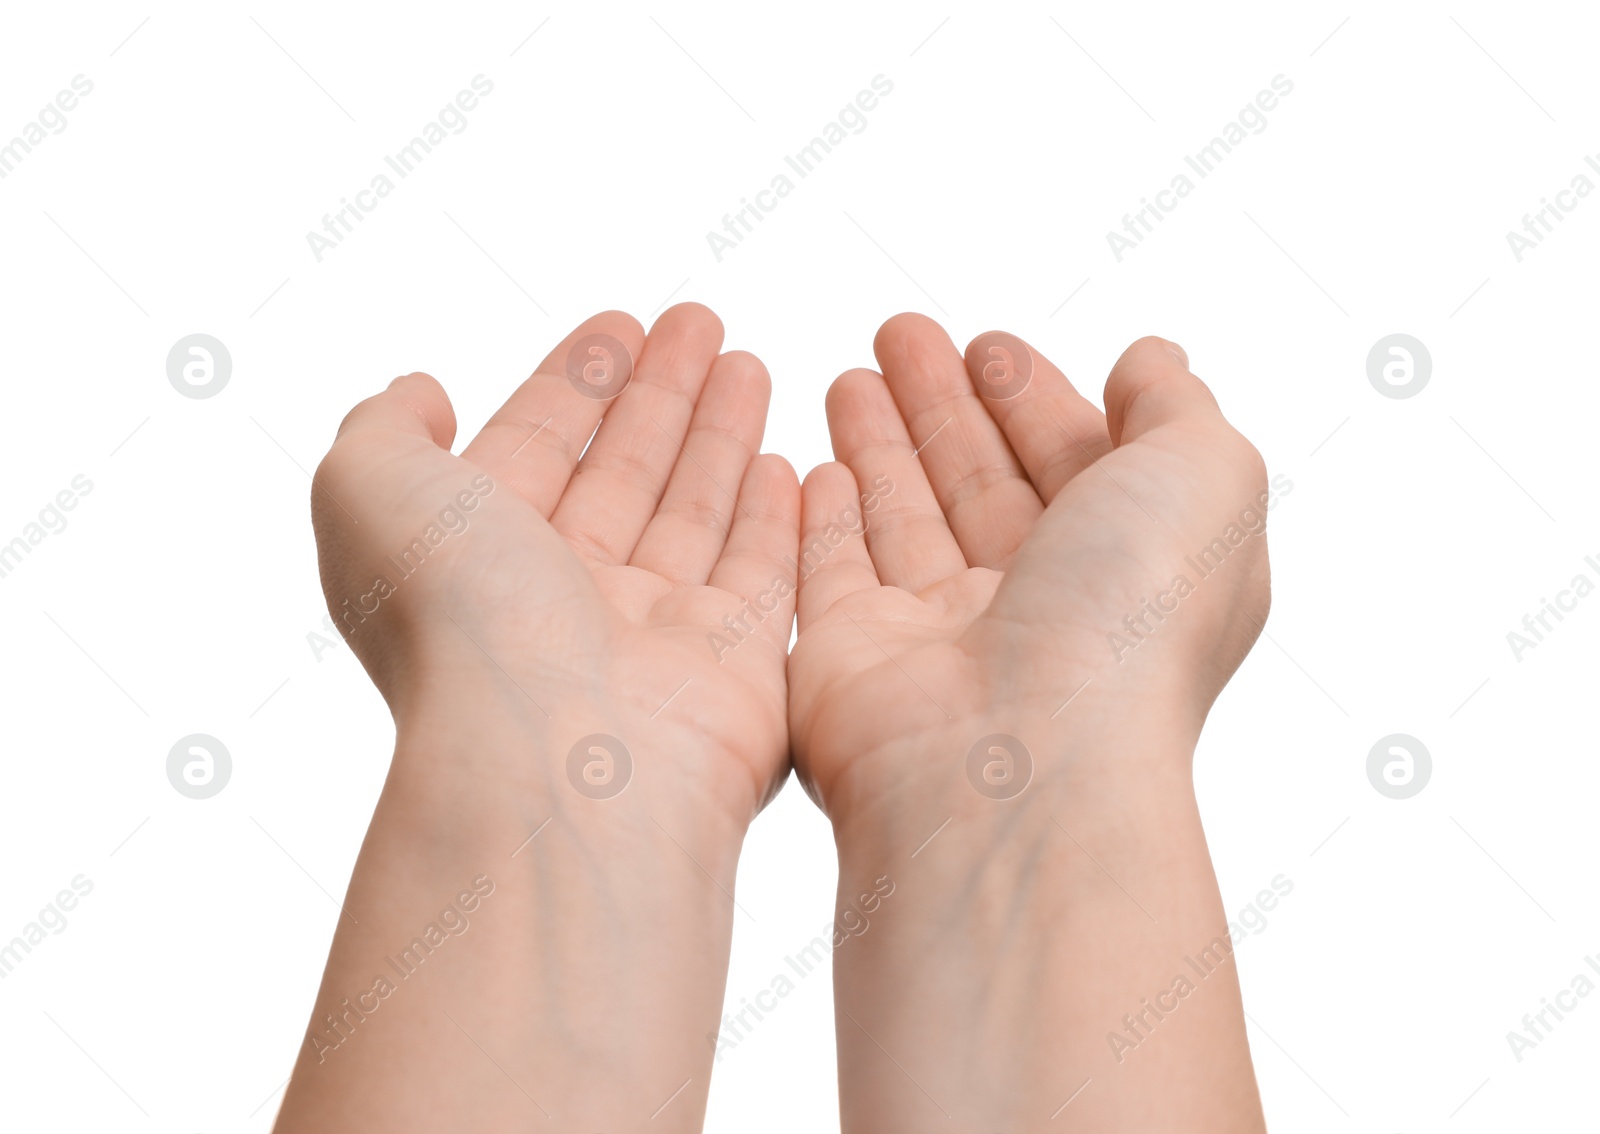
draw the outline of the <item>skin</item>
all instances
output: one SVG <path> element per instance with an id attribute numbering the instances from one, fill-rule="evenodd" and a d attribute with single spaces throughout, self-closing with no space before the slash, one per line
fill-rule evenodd
<path id="1" fill-rule="evenodd" d="M 889 876 L 896 889 L 834 956 L 842 1120 L 846 1133 L 940 1129 L 1231 1132 L 1264 1130 L 1220 898 L 1194 800 L 1191 755 L 1207 710 L 1258 634 L 1270 601 L 1265 541 L 1258 525 L 1204 578 L 1186 561 L 1266 499 L 1262 458 L 1229 424 L 1177 345 L 1149 337 L 1132 345 L 1111 371 L 1102 414 L 1036 351 L 1028 386 L 1005 401 L 984 398 L 985 336 L 962 356 L 935 322 L 908 314 L 886 322 L 874 344 L 881 371 L 851 370 L 834 382 L 826 406 L 837 462 L 814 469 L 803 484 L 802 553 L 870 485 L 894 484 L 868 515 L 864 538 L 847 539 L 801 578 L 798 639 L 790 662 L 790 734 L 797 774 L 835 825 L 842 907 Z M 1034 765 L 1022 793 L 1001 800 L 979 793 L 967 771 L 969 750 L 992 733 L 1021 739 Z M 1183 573 L 1197 585 L 1136 644 L 1118 650 L 1109 637 Z M 1125 1028 L 1150 1003 L 1171 1007 Z"/>
<path id="2" fill-rule="evenodd" d="M 394 761 L 352 878 L 309 1029 L 275 1128 L 282 1133 L 498 1129 L 697 1131 L 702 1123 L 731 939 L 733 870 L 746 827 L 788 774 L 784 672 L 799 505 L 798 480 L 781 457 L 757 456 L 771 387 L 763 366 L 745 352 L 721 353 L 722 325 L 708 309 L 687 303 L 665 311 L 648 334 L 623 313 L 598 314 L 557 347 L 458 457 L 450 452 L 456 425 L 444 389 L 428 375 L 410 374 L 351 411 L 315 478 L 313 509 L 324 588 L 336 622 L 348 615 L 349 642 L 393 711 L 397 734 Z M 610 402 L 584 397 L 563 373 L 572 343 L 595 331 L 614 336 L 637 363 L 628 386 Z M 567 756 L 577 740 L 598 732 L 624 742 L 633 770 L 621 794 L 595 799 L 573 786 Z M 408 578 L 389 563 L 485 473 L 493 487 Z M 708 635 L 783 578 L 775 610 L 720 659 Z M 406 978 L 387 963 L 432 924 L 444 941 Z M 333 1031 L 321 1024 L 363 992 L 375 1009 Z M 475 883 L 493 887 L 469 912 L 458 897 Z M 442 925 L 452 904 L 471 924 L 457 934 Z M 388 576 L 393 594 L 374 600 L 374 578 Z M 394 987 L 387 996 L 371 992 L 380 974 Z"/>
<path id="3" fill-rule="evenodd" d="M 757 359 L 721 351 L 722 327 L 708 310 L 688 303 L 666 311 L 648 334 L 619 312 L 594 316 L 557 347 L 458 457 L 450 402 L 432 377 L 410 374 L 352 410 L 314 481 L 313 514 L 328 605 L 396 718 L 396 754 L 352 879 L 312 1018 L 276 1127 L 283 1132 L 503 1129 L 695 1131 L 701 1127 L 726 974 L 737 854 L 749 824 L 794 768 L 834 825 L 840 853 L 840 927 L 834 955 L 843 1129 L 852 1132 L 948 1129 L 1254 1131 L 1262 1127 L 1225 923 L 1193 797 L 1190 760 L 1206 711 L 1255 638 L 1269 601 L 1264 537 L 1255 529 L 1165 617 L 1120 649 L 1108 637 L 1265 493 L 1264 468 L 1171 343 L 1141 339 L 1119 361 L 1106 388 L 1107 419 L 1035 352 L 1028 386 L 1008 401 L 984 400 L 987 340 L 960 356 L 938 325 L 917 315 L 890 319 L 875 343 L 882 372 L 849 371 L 828 394 L 836 456 L 800 484 L 780 457 L 758 456 L 770 385 Z M 636 364 L 630 385 L 609 402 L 583 396 L 563 373 L 575 342 L 598 331 L 615 337 Z M 1000 732 L 1024 742 L 1032 768 L 1022 792 L 991 799 L 966 773 L 973 742 Z M 1117 1053 L 1106 1039 L 1144 999 L 1168 1006 Z M 1178 1000 L 1173 978 L 1208 947 L 1218 963 Z M 627 748 L 629 774 L 589 744 L 597 733 Z M 402 572 L 396 559 L 421 537 L 424 566 Z M 800 637 L 784 668 L 797 585 Z"/>

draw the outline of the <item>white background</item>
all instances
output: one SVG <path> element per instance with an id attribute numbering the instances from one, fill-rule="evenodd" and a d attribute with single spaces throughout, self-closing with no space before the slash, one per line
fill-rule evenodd
<path id="1" fill-rule="evenodd" d="M 0 32 L 0 141 L 12 136 L 79 73 L 95 88 L 0 184 L 5 431 L 0 543 L 81 473 L 94 489 L 0 587 L 7 762 L 0 811 L 0 939 L 10 939 L 77 873 L 94 891 L 0 986 L 0 1088 L 7 1129 L 264 1132 L 293 1058 L 393 737 L 387 713 L 348 650 L 312 651 L 323 613 L 308 517 L 308 477 L 345 409 L 401 372 L 425 368 L 448 386 L 466 437 L 574 323 L 608 306 L 649 318 L 670 299 L 709 303 L 776 381 L 767 445 L 803 470 L 828 457 L 821 394 L 843 368 L 868 364 L 874 328 L 905 308 L 941 317 L 958 343 L 995 326 L 1026 336 L 1096 398 L 1111 361 L 1140 334 L 1180 341 L 1235 422 L 1294 485 L 1271 514 L 1275 601 L 1267 633 L 1218 704 L 1196 757 L 1203 811 L 1230 916 L 1280 872 L 1295 889 L 1238 952 L 1267 1117 L 1281 1131 L 1489 1131 L 1593 1125 L 1600 996 L 1590 997 L 1519 1064 L 1505 1037 L 1597 955 L 1596 596 L 1518 662 L 1505 636 L 1600 553 L 1593 504 L 1599 194 L 1518 263 L 1505 237 L 1600 152 L 1594 32 L 1579 5 L 1158 5 L 1128 6 L 588 5 L 399 10 L 392 5 L 8 6 Z M 828 825 L 792 783 L 752 829 L 741 866 L 730 999 L 753 993 L 832 915 L 834 877 Z M 830 985 L 815 974 L 716 1068 L 709 1130 L 836 1130 Z M 479 73 L 495 90 L 342 244 L 317 263 L 305 237 Z M 894 93 L 721 263 L 705 236 L 880 73 Z M 1280 73 L 1294 93 L 1119 264 L 1105 237 Z M 1419 737 L 1433 754 L 1433 779 L 1414 799 L 1391 801 L 1367 783 L 1368 748 L 1394 731 Z M 205 401 L 179 396 L 164 372 L 168 348 L 193 331 L 218 336 L 232 352 L 229 386 Z M 1379 396 L 1365 374 L 1368 348 L 1392 331 L 1418 336 L 1433 356 L 1431 383 L 1405 401 Z M 194 802 L 166 782 L 168 747 L 195 731 L 223 739 L 235 768 L 221 795 Z"/>

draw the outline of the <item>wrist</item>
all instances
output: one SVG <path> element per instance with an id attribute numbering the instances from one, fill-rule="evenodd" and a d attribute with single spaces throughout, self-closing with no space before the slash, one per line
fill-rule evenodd
<path id="1" fill-rule="evenodd" d="M 335 1053 L 309 1042 L 296 1076 L 305 1099 L 353 1098 L 341 1076 L 390 1075 L 415 1055 L 415 1037 L 436 1026 L 449 1039 L 429 1051 L 428 1073 L 397 1084 L 386 1100 L 395 1110 L 383 1127 L 397 1130 L 449 1093 L 438 1085 L 482 1080 L 480 1096 L 502 1098 L 516 1111 L 537 1105 L 577 1129 L 616 1129 L 647 1116 L 688 1079 L 663 1129 L 698 1129 L 720 1010 L 735 908 L 731 894 L 742 828 L 694 811 L 691 801 L 648 773 L 660 761 L 655 751 L 636 751 L 632 778 L 615 796 L 597 797 L 576 791 L 565 770 L 572 739 L 607 718 L 564 705 L 555 717 L 489 712 L 481 691 L 405 713 L 391 768 L 343 906 L 349 919 L 337 940 L 310 1033 Z M 376 975 L 398 990 L 381 1007 L 329 1034 L 319 1023 L 346 1010 L 345 998 L 376 987 Z M 488 898 L 458 918 L 466 888 Z M 360 1128 L 350 1113 L 323 1127 Z"/>
<path id="2" fill-rule="evenodd" d="M 585 872 L 648 875 L 658 866 L 664 871 L 697 864 L 729 890 L 749 818 L 733 808 L 718 807 L 674 772 L 685 763 L 673 734 L 663 729 L 641 741 L 627 714 L 602 701 L 532 689 L 530 698 L 501 676 L 499 689 L 483 681 L 435 683 L 426 699 L 397 710 L 396 752 L 383 797 L 422 837 L 449 844 L 463 842 L 523 857 L 526 841 L 577 840 L 598 852 L 583 862 Z"/>
<path id="3" fill-rule="evenodd" d="M 840 860 L 839 909 L 883 875 L 895 888 L 858 934 L 835 946 L 835 997 L 839 1017 L 841 1096 L 847 1130 L 912 1131 L 949 1114 L 995 1130 L 1050 1115 L 1087 1077 L 1096 1079 L 1096 1094 L 1075 1104 L 1097 1130 L 1137 1127 L 1142 1104 L 1174 1070 L 1161 1062 L 1184 1050 L 1170 1027 L 1141 1063 L 1125 1074 L 1106 1038 L 1126 1013 L 1185 970 L 1183 961 L 1228 935 L 1188 772 L 1193 739 L 1150 714 L 1083 715 L 1065 736 L 1042 730 L 1026 737 L 1034 765 L 1027 784 L 1012 796 L 1000 766 L 983 779 L 985 760 L 1005 761 L 982 747 L 974 784 L 967 757 L 972 735 L 996 728 L 992 717 L 962 723 L 937 743 L 928 738 L 871 756 L 882 767 L 913 761 L 939 774 L 908 775 L 874 807 L 839 806 L 833 813 Z M 1201 1029 L 1219 1067 L 1244 1057 L 1233 967 L 1220 965 L 1182 1017 L 1186 1029 Z M 1203 1128 L 1248 1128 L 1205 1122 Z"/>
<path id="4" fill-rule="evenodd" d="M 1125 704 L 1083 693 L 1051 721 L 1049 708 L 977 714 L 846 757 L 826 801 L 842 857 L 913 854 L 938 830 L 937 840 L 955 831 L 977 844 L 999 848 L 1047 833 L 1055 821 L 1101 826 L 1119 813 L 1193 806 L 1192 757 L 1196 735 L 1181 712 L 1163 712 L 1160 706 Z"/>

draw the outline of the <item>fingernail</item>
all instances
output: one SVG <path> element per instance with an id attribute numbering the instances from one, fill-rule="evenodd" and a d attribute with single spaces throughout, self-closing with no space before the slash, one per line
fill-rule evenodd
<path id="1" fill-rule="evenodd" d="M 1185 369 L 1189 369 L 1189 361 L 1186 353 L 1180 345 L 1167 340 L 1166 345 L 1169 352 Z"/>

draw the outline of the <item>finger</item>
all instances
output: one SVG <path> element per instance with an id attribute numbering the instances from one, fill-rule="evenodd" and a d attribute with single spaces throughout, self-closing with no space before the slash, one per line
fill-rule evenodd
<path id="1" fill-rule="evenodd" d="M 462 455 L 511 488 L 549 518 L 569 482 L 574 467 L 609 404 L 597 395 L 606 388 L 581 381 L 581 368 L 593 346 L 617 354 L 616 348 L 592 338 L 603 334 L 619 344 L 626 359 L 612 357 L 613 373 L 638 359 L 645 338 L 643 329 L 631 315 L 611 310 L 591 317 L 571 332 L 497 410 Z M 580 378 L 575 382 L 567 370 L 570 359 L 580 368 Z"/>
<path id="2" fill-rule="evenodd" d="M 794 471 L 784 457 L 763 453 L 749 462 L 740 486 L 738 502 L 726 543 L 709 576 L 709 584 L 744 599 L 743 622 L 782 653 L 786 653 L 795 609 L 795 550 L 798 540 L 800 509 L 800 488 Z"/>
<path id="3" fill-rule="evenodd" d="M 974 339 L 964 355 L 971 384 L 981 394 L 990 415 L 1003 431 L 1043 502 L 1047 505 L 1067 482 L 1112 449 L 1104 415 L 1094 404 L 1080 394 L 1060 370 L 1022 340 L 1005 332 L 989 332 Z"/>
<path id="4" fill-rule="evenodd" d="M 626 564 L 657 507 L 680 451 L 694 408 L 723 339 L 722 323 L 707 307 L 687 302 L 664 311 L 647 336 L 631 380 L 606 410 L 605 417 L 549 519 L 582 557 L 606 565 Z"/>
<path id="5" fill-rule="evenodd" d="M 915 593 L 968 567 L 914 450 L 905 425 L 882 377 L 872 370 L 856 369 L 839 376 L 829 390 L 825 404 L 835 457 L 846 464 L 863 490 L 882 496 L 867 529 L 867 546 L 881 582 Z"/>
<path id="6" fill-rule="evenodd" d="M 744 474 L 760 447 L 771 391 L 770 379 L 762 362 L 749 352 L 736 351 L 720 355 L 713 364 L 693 414 L 683 448 L 660 503 L 632 555 L 631 564 L 683 585 L 704 585 L 724 548 Z"/>
<path id="7" fill-rule="evenodd" d="M 917 453 L 935 496 L 969 565 L 1000 568 L 1027 536 L 1044 507 L 1002 432 L 979 398 L 962 359 L 942 327 L 926 316 L 908 313 L 893 317 L 877 332 L 874 347 L 886 384 L 917 447 Z"/>
<path id="8" fill-rule="evenodd" d="M 1150 335 L 1137 341 L 1126 350 L 1114 366 L 1106 384 L 1105 393 L 1109 437 L 1119 447 L 1163 426 L 1191 426 L 1199 430 L 1229 428 L 1209 388 L 1189 370 L 1187 356 L 1178 345 Z"/>
<path id="9" fill-rule="evenodd" d="M 802 485 L 798 569 L 799 600 L 798 609 L 800 632 L 849 594 L 875 589 L 881 585 L 863 535 L 863 524 L 873 517 L 864 514 L 856 480 L 846 465 L 831 461 L 812 470 Z"/>
<path id="10" fill-rule="evenodd" d="M 387 478 L 375 483 L 370 473 L 374 465 L 419 454 L 447 457 L 457 427 L 453 410 L 444 388 L 431 376 L 418 372 L 395 378 L 385 390 L 358 403 L 341 421 L 334 443 L 319 464 L 312 481 L 313 514 L 339 522 L 341 518 L 360 523 L 353 511 L 359 501 L 377 505 L 382 520 L 393 516 L 397 504 L 402 511 L 408 502 L 384 499 L 385 490 L 391 495 L 400 486 L 414 487 L 417 482 L 408 478 Z M 431 469 L 439 466 L 423 460 L 417 467 Z"/>
<path id="11" fill-rule="evenodd" d="M 435 445 L 448 450 L 455 436 L 456 420 L 448 396 L 441 385 L 428 374 L 416 372 L 394 379 L 383 392 L 363 400 L 348 413 L 339 426 L 336 439 L 358 434 L 381 433 L 411 435 L 428 439 Z"/>

